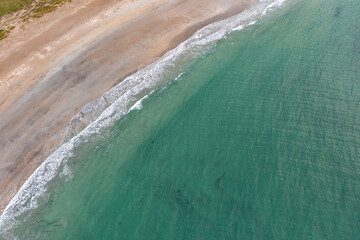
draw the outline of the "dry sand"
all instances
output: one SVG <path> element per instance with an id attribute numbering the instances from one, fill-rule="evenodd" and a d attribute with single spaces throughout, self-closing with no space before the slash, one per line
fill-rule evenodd
<path id="1" fill-rule="evenodd" d="M 21 28 L 16 28 L 8 38 L 0 42 L 0 213 L 24 182 L 49 154 L 62 143 L 62 138 L 54 138 L 86 104 L 98 98 L 105 92 L 142 66 L 150 63 L 189 37 L 197 30 L 210 23 L 238 13 L 258 1 L 256 0 L 130 0 L 117 1 L 113 0 L 74 0 L 61 8 L 37 20 L 33 20 Z M 59 70 L 54 67 L 63 62 L 63 68 Z"/>

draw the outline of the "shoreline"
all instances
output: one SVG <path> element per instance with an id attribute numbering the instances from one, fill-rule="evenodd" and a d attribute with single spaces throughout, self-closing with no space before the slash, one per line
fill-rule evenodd
<path id="1" fill-rule="evenodd" d="M 65 141 L 57 135 L 85 105 L 99 98 L 105 92 L 142 67 L 150 64 L 174 47 L 185 40 L 198 30 L 212 22 L 221 20 L 241 12 L 257 1 L 250 2 L 228 0 L 224 2 L 212 1 L 191 2 L 178 0 L 175 4 L 164 1 L 152 1 L 150 5 L 144 1 L 130 1 L 129 5 L 119 7 L 111 14 L 111 0 L 104 0 L 110 7 L 106 7 L 99 13 L 89 15 L 94 16 L 78 26 L 71 30 L 80 35 L 73 35 L 68 38 L 69 30 L 57 38 L 59 46 L 41 46 L 48 49 L 48 55 L 44 54 L 42 58 L 37 55 L 28 56 L 25 60 L 32 65 L 7 81 L 7 86 L 12 84 L 18 87 L 21 82 L 19 89 L 6 88 L 3 80 L 0 83 L 0 92 L 6 92 L 7 100 L 0 99 L 0 151 L 4 153 L 0 159 L 0 214 L 26 180 L 42 162 Z M 62 65 L 62 69 L 55 71 L 47 77 L 40 77 L 51 70 Z M 64 63 L 59 65 L 75 51 L 76 56 Z M 0 68 L 0 79 L 5 79 L 3 72 Z M 5 58 L 3 53 L 0 57 L 0 62 Z M 35 74 L 32 67 L 37 67 Z M 38 62 L 34 57 L 38 56 Z M 46 62 L 45 66 L 40 64 Z"/>

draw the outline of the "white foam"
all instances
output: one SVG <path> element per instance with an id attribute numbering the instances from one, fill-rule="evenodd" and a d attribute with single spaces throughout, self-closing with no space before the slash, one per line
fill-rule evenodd
<path id="1" fill-rule="evenodd" d="M 174 80 L 174 81 L 178 81 L 184 73 L 184 72 L 180 73 Z"/>
<path id="2" fill-rule="evenodd" d="M 240 14 L 218 22 L 209 25 L 195 33 L 192 37 L 187 40 L 174 49 L 165 54 L 161 59 L 127 78 L 119 84 L 108 91 L 99 99 L 85 106 L 82 110 L 71 122 L 69 131 L 75 133 L 76 135 L 58 149 L 42 163 L 39 167 L 24 184 L 15 196 L 10 202 L 0 217 L 0 235 L 4 234 L 18 223 L 16 218 L 28 211 L 37 207 L 39 197 L 45 193 L 47 189 L 47 184 L 57 176 L 62 176 L 71 177 L 71 170 L 66 164 L 68 159 L 73 156 L 73 150 L 81 144 L 89 142 L 100 135 L 104 129 L 113 125 L 131 110 L 138 110 L 142 108 L 142 101 L 150 95 L 145 92 L 150 92 L 162 85 L 166 85 L 166 83 L 176 71 L 182 71 L 177 66 L 198 58 L 214 46 L 217 41 L 223 38 L 232 31 L 240 30 L 252 24 L 272 8 L 280 6 L 285 0 L 279 0 L 275 1 L 267 0 L 261 0 L 258 4 Z M 87 127 L 77 134 L 77 128 L 84 121 L 88 124 Z M 137 101 L 136 96 L 146 96 Z M 179 74 L 177 80 L 182 76 Z"/>
<path id="3" fill-rule="evenodd" d="M 143 97 L 139 100 L 130 108 L 128 112 L 135 110 L 141 110 L 143 106 L 142 107 L 142 103 L 145 99 L 149 98 L 149 97 L 154 91 L 154 90 L 152 91 L 148 94 Z"/>
<path id="4" fill-rule="evenodd" d="M 263 12 L 262 12 L 261 16 L 265 15 L 269 10 L 274 9 L 277 7 L 279 7 L 287 0 L 279 0 L 275 1 L 267 6 Z"/>
<path id="5" fill-rule="evenodd" d="M 244 26 L 241 25 L 235 28 L 234 27 L 234 31 L 239 31 L 244 29 Z M 249 23 L 249 25 L 250 25 L 250 24 Z"/>

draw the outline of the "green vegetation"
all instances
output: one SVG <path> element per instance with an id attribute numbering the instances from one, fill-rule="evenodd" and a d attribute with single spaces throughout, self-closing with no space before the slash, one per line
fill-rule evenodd
<path id="1" fill-rule="evenodd" d="M 32 17 L 36 18 L 40 17 L 45 14 L 51 12 L 57 8 L 58 6 L 62 6 L 65 2 L 69 2 L 72 0 L 42 0 L 38 1 L 28 0 L 0 0 L 0 16 L 2 16 L 8 13 L 11 13 L 27 7 L 29 8 L 29 14 L 26 19 Z"/>
<path id="2" fill-rule="evenodd" d="M 7 35 L 8 31 L 7 31 L 0 29 L 0 40 L 1 40 L 7 37 Z"/>
<path id="3" fill-rule="evenodd" d="M 14 12 L 19 10 L 25 7 L 31 3 L 31 0 L 0 0 L 0 16 L 2 16 L 8 13 Z"/>
<path id="4" fill-rule="evenodd" d="M 22 9 L 24 10 L 19 17 L 19 21 L 26 21 L 31 18 L 38 18 L 42 16 L 47 13 L 54 11 L 58 7 L 62 6 L 65 2 L 69 2 L 72 0 L 0 0 L 0 17 L 9 13 L 12 13 Z M 6 38 L 8 34 L 14 27 L 11 23 L 6 23 L 1 27 L 0 32 L 0 40 Z"/>
<path id="5" fill-rule="evenodd" d="M 64 3 L 69 2 L 72 0 L 41 0 L 35 3 L 30 12 L 26 17 L 25 15 L 24 21 L 30 18 L 38 18 L 42 16 L 47 13 L 54 11 L 57 7 L 62 6 Z"/>
<path id="6" fill-rule="evenodd" d="M 13 29 L 16 27 L 14 26 L 10 26 L 12 27 L 8 27 L 5 31 L 4 29 L 0 29 L 0 40 L 1 40 L 7 37 L 8 33 Z"/>

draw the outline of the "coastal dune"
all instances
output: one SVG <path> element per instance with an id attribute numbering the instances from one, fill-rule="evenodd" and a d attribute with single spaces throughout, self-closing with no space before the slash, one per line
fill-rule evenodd
<path id="1" fill-rule="evenodd" d="M 0 214 L 24 182 L 45 159 L 66 140 L 62 131 L 85 105 L 99 98 L 108 90 L 141 68 L 151 63 L 189 37 L 196 31 L 208 24 L 237 14 L 259 1 L 255 0 L 213 0 L 201 1 L 179 0 L 172 1 L 162 0 L 135 0 L 131 1 L 97 0 L 85 2 L 75 0 L 42 19 L 31 21 L 24 31 L 14 32 L 6 41 L 0 42 Z"/>

